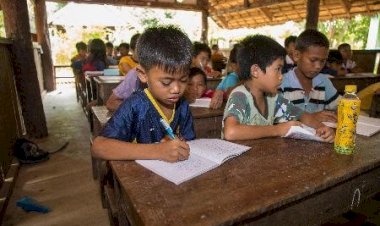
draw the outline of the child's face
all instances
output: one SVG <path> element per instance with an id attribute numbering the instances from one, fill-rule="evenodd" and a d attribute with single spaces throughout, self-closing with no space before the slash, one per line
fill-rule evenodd
<path id="1" fill-rule="evenodd" d="M 297 50 L 294 51 L 295 55 L 294 56 L 297 63 L 297 67 L 303 75 L 307 78 L 311 79 L 318 75 L 320 71 L 321 71 L 325 64 L 328 56 L 328 48 L 317 46 L 309 46 L 305 51 L 301 52 Z"/>
<path id="2" fill-rule="evenodd" d="M 197 55 L 198 56 L 193 57 L 192 61 L 192 65 L 196 67 L 201 68 L 203 71 L 204 69 L 204 67 L 208 64 L 209 58 L 209 56 L 207 52 L 203 51 L 201 52 Z"/>
<path id="3" fill-rule="evenodd" d="M 177 72 L 173 74 L 170 74 L 158 67 L 154 67 L 148 71 L 146 71 L 140 66 L 138 66 L 137 69 L 140 80 L 144 83 L 147 83 L 149 90 L 160 106 L 167 108 L 172 108 L 176 102 L 178 102 L 180 98 L 183 94 L 186 88 L 188 81 L 188 73 Z"/>
<path id="4" fill-rule="evenodd" d="M 129 49 L 122 47 L 120 49 L 120 55 L 123 56 L 127 56 L 129 52 Z"/>
<path id="5" fill-rule="evenodd" d="M 342 56 L 342 57 L 344 60 L 351 59 L 352 55 L 352 52 L 350 47 L 345 47 L 341 49 L 340 52 Z"/>
<path id="6" fill-rule="evenodd" d="M 295 50 L 295 42 L 292 42 L 288 44 L 288 47 L 286 47 L 286 51 L 290 58 L 293 59 L 294 59 L 293 56 L 293 54 Z"/>
<path id="7" fill-rule="evenodd" d="M 111 47 L 106 47 L 106 53 L 108 56 L 112 56 L 113 52 L 113 48 Z"/>
<path id="8" fill-rule="evenodd" d="M 252 82 L 257 83 L 257 87 L 264 93 L 277 94 L 278 90 L 280 87 L 282 82 L 282 78 L 283 78 L 281 70 L 284 64 L 284 60 L 280 58 L 278 58 L 270 65 L 266 67 L 266 71 L 265 72 L 263 71 L 257 66 L 256 70 L 253 71 L 253 77 L 257 79 Z"/>
<path id="9" fill-rule="evenodd" d="M 87 53 L 87 50 L 83 50 L 83 49 L 79 51 L 79 55 L 83 57 L 86 57 Z"/>
<path id="10" fill-rule="evenodd" d="M 196 74 L 198 75 L 193 76 L 189 81 L 187 88 L 187 92 L 193 94 L 197 98 L 201 98 L 201 97 L 205 92 L 207 88 L 205 83 L 204 80 L 203 76 L 200 74 Z"/>

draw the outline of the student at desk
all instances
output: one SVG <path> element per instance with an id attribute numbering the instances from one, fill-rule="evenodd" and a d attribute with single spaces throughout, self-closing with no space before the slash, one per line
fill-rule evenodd
<path id="1" fill-rule="evenodd" d="M 316 129 L 316 134 L 322 138 L 325 142 L 332 142 L 334 138 L 334 131 L 315 119 L 311 114 L 304 112 L 279 94 L 277 92 L 282 80 L 282 75 L 281 70 L 284 63 L 284 58 L 286 53 L 284 48 L 271 38 L 260 35 L 246 37 L 241 43 L 243 47 L 239 50 L 238 57 L 238 62 L 240 70 L 240 76 L 243 84 L 234 89 L 230 95 L 224 112 L 222 130 L 222 138 L 229 140 L 239 140 L 256 139 L 266 137 L 282 136 L 286 134 L 291 126 L 305 124 Z"/>
<path id="2" fill-rule="evenodd" d="M 188 73 L 191 62 L 191 42 L 187 36 L 176 28 L 169 26 L 151 28 L 147 29 L 140 37 L 137 46 L 138 58 L 141 64 L 136 68 L 140 80 L 148 84 L 148 88 L 134 93 L 121 105 L 108 122 L 102 132 L 94 141 L 92 148 L 92 154 L 96 157 L 109 160 L 157 159 L 172 162 L 188 159 L 189 155 L 189 145 L 183 140 L 192 140 L 195 136 L 193 125 L 193 121 L 188 103 L 181 98 L 188 82 Z M 167 134 L 172 135 L 161 123 L 160 118 L 169 124 L 171 129 L 177 133 L 184 139 L 175 138 L 169 141 L 162 142 Z"/>
<path id="3" fill-rule="evenodd" d="M 284 74 L 284 78 L 280 89 L 284 97 L 289 100 L 298 107 L 305 111 L 313 114 L 315 118 L 321 122 L 325 121 L 336 122 L 336 115 L 330 111 L 336 110 L 340 96 L 330 80 L 327 74 L 320 73 L 324 67 L 328 57 L 329 47 L 329 41 L 323 33 L 315 30 L 306 30 L 298 36 L 296 43 L 296 49 L 294 53 L 294 58 L 297 63 L 297 67 Z"/>

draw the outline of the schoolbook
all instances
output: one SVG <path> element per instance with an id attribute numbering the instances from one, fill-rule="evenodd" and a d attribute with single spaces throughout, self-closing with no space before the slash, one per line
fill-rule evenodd
<path id="1" fill-rule="evenodd" d="M 200 107 L 209 108 L 211 102 L 211 98 L 198 98 L 200 99 L 196 99 L 194 103 L 189 104 L 189 106 L 194 107 Z"/>
<path id="2" fill-rule="evenodd" d="M 146 168 L 168 180 L 178 185 L 215 168 L 222 164 L 226 161 L 239 155 L 250 149 L 250 147 L 229 142 L 221 139 L 196 139 L 198 140 L 188 141 L 190 148 L 190 155 L 187 160 L 173 163 L 157 160 L 136 160 L 137 163 Z"/>
<path id="3" fill-rule="evenodd" d="M 323 141 L 322 138 L 316 135 L 316 130 L 313 128 L 309 127 L 305 125 L 301 125 L 303 126 L 291 126 L 286 135 L 282 137 L 288 138 L 299 139 L 307 140 L 320 141 L 324 142 Z"/>
<path id="4" fill-rule="evenodd" d="M 376 118 L 369 117 L 361 115 L 359 115 L 358 121 L 356 127 L 356 133 L 360 135 L 367 136 L 371 136 L 379 132 L 380 130 L 380 119 Z M 326 122 L 322 122 L 326 125 L 333 128 L 336 128 L 336 123 Z"/>

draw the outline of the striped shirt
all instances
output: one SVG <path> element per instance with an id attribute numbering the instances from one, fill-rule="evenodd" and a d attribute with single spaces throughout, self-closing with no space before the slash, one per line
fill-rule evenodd
<path id="1" fill-rule="evenodd" d="M 284 97 L 289 100 L 295 105 L 305 111 L 311 113 L 317 112 L 325 110 L 336 110 L 338 101 L 340 98 L 340 96 L 330 80 L 326 74 L 319 74 L 312 79 L 312 89 L 307 97 L 305 94 L 305 91 L 301 85 L 293 69 L 287 73 L 283 75 L 283 80 L 280 91 L 282 92 Z"/>

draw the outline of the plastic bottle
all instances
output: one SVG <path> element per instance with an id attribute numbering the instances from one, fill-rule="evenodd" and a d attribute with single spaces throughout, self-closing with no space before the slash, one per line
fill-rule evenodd
<path id="1" fill-rule="evenodd" d="M 338 117 L 336 133 L 334 144 L 334 148 L 337 153 L 349 155 L 354 153 L 355 149 L 356 125 L 360 111 L 360 105 L 361 101 L 356 94 L 357 89 L 356 85 L 345 85 L 345 93 L 343 97 L 338 104 Z"/>

